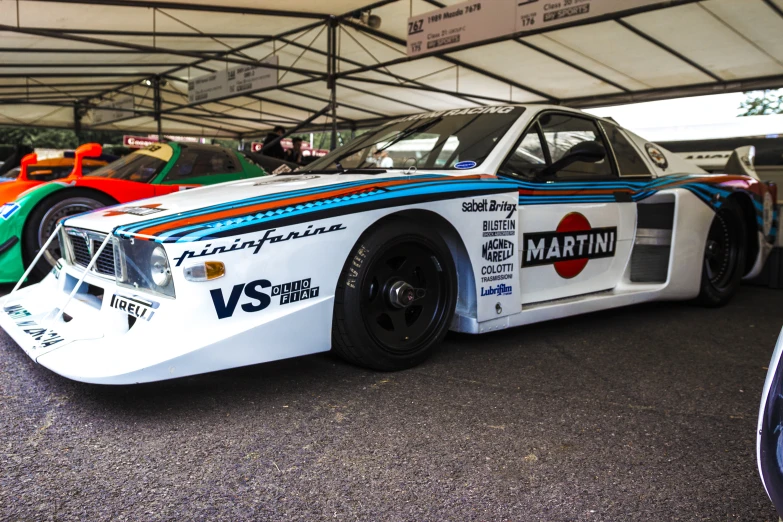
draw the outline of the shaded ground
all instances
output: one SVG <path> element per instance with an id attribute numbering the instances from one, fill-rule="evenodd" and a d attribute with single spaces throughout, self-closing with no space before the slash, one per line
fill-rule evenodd
<path id="1" fill-rule="evenodd" d="M 771 352 L 783 322 L 783 292 L 745 286 L 728 308 L 709 310 L 683 304 L 660 303 L 551 322 L 478 337 L 452 334 L 433 358 L 418 369 L 385 375 L 352 367 L 325 354 L 159 384 L 118 388 L 91 386 L 68 381 L 31 362 L 5 334 L 0 332 L 0 520 L 413 520 L 777 520 L 756 473 L 754 434 L 759 398 Z"/>

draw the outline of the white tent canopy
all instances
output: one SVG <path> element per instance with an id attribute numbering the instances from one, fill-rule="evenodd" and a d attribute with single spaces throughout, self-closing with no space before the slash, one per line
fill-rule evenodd
<path id="1" fill-rule="evenodd" d="M 576 24 L 542 33 L 504 38 L 482 45 L 412 60 L 406 57 L 407 17 L 457 3 L 453 0 L 387 0 L 368 5 L 368 0 L 295 0 L 157 1 L 0 0 L 0 124 L 74 127 L 76 115 L 82 127 L 136 133 L 157 133 L 159 113 L 161 129 L 167 134 L 246 138 L 263 135 L 276 124 L 291 128 L 309 119 L 308 130 L 331 128 L 330 79 L 335 87 L 337 125 L 341 128 L 362 126 L 399 115 L 481 104 L 545 102 L 581 107 L 783 86 L 783 0 L 672 0 L 667 6 L 619 18 L 606 17 L 597 22 Z M 275 54 L 278 58 L 278 86 L 248 91 L 204 103 L 188 103 L 188 80 L 222 69 L 249 64 Z M 134 97 L 135 112 L 112 122 L 94 123 L 87 108 L 124 95 Z M 353 13 L 368 10 L 383 20 L 379 30 L 364 25 Z"/>

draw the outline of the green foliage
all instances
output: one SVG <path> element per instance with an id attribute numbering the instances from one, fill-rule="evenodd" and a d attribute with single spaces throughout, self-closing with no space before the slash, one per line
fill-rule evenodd
<path id="1" fill-rule="evenodd" d="M 122 144 L 122 133 L 115 131 L 82 131 L 78 137 L 72 129 L 63 129 L 28 127 L 12 127 L 0 126 L 0 144 L 7 144 L 12 145 L 23 144 L 38 148 L 73 149 L 82 143 L 95 142 L 102 144 Z"/>
<path id="2" fill-rule="evenodd" d="M 746 93 L 746 100 L 742 102 L 739 108 L 745 111 L 739 116 L 753 116 L 760 115 L 779 114 L 783 113 L 783 88 L 777 90 L 751 91 Z"/>

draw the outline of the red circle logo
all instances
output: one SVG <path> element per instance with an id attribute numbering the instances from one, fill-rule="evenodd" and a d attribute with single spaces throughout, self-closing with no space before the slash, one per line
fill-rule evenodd
<path id="1" fill-rule="evenodd" d="M 556 232 L 570 232 L 591 231 L 591 225 L 585 216 L 579 213 L 573 212 L 564 216 L 557 227 Z M 556 271 L 562 278 L 569 279 L 579 275 L 588 263 L 588 258 L 582 258 L 563 261 L 554 262 L 554 267 Z"/>

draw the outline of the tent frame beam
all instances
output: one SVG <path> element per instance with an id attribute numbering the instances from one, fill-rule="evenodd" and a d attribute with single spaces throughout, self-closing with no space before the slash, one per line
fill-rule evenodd
<path id="1" fill-rule="evenodd" d="M 127 117 L 94 127 L 145 117 L 154 118 L 159 136 L 163 134 L 164 121 L 178 122 L 241 138 L 266 132 L 238 122 L 262 126 L 280 124 L 300 129 L 330 129 L 332 147 L 336 146 L 339 127 L 355 129 L 392 118 L 371 108 L 339 103 L 337 88 L 353 91 L 420 110 L 432 110 L 389 93 L 383 94 L 359 88 L 359 83 L 450 96 L 470 104 L 511 103 L 516 98 L 513 89 L 548 103 L 580 107 L 618 104 L 669 98 L 779 87 L 783 84 L 783 75 L 728 81 L 626 21 L 625 17 L 661 8 L 695 3 L 701 0 L 670 0 L 666 6 L 656 5 L 559 25 L 557 30 L 602 22 L 614 22 L 706 75 L 714 81 L 635 91 L 524 39 L 547 30 L 539 28 L 413 57 L 404 54 L 405 40 L 366 26 L 353 17 L 354 11 L 339 15 L 279 10 L 145 0 L 19 0 L 27 4 L 43 1 L 65 4 L 99 5 L 140 9 L 192 11 L 310 19 L 311 23 L 273 35 L 160 31 L 125 31 L 90 29 L 49 29 L 0 25 L 0 30 L 77 42 L 93 46 L 84 49 L 0 48 L 0 52 L 102 54 L 183 56 L 194 60 L 180 63 L 96 64 L 2 64 L 0 70 L 27 69 L 62 69 L 84 67 L 97 69 L 91 73 L 61 71 L 34 73 L 0 72 L 0 78 L 72 78 L 44 85 L 0 84 L 0 105 L 23 104 L 74 108 L 74 129 L 81 125 L 76 116 L 96 105 L 96 101 L 122 93 L 142 98 Z M 489 71 L 456 57 L 458 52 L 504 41 L 515 42 L 607 85 L 619 91 L 595 96 L 562 98 Z M 194 103 L 176 103 L 176 99 L 164 94 L 184 96 L 182 92 L 165 88 L 164 81 L 184 82 L 182 70 L 190 69 L 213 72 L 206 62 L 258 66 L 299 75 L 285 83 Z M 509 87 L 508 98 L 443 89 L 391 72 L 390 67 L 414 61 L 434 58 L 451 65 L 458 71 L 467 70 Z M 403 56 L 383 62 L 368 64 L 340 56 L 339 34 L 341 26 L 399 51 Z M 273 44 L 275 53 L 287 46 L 303 50 L 299 57 L 309 52 L 326 57 L 326 72 L 284 65 L 262 64 L 242 51 Z M 201 38 L 212 45 L 217 38 L 246 39 L 245 43 L 222 49 L 192 51 L 129 43 L 87 35 Z M 258 118 L 253 118 L 256 108 L 226 102 L 237 97 L 310 113 L 305 119 L 290 118 L 258 109 Z M 321 110 L 261 95 L 266 92 L 285 93 L 328 105 Z M 326 52 L 314 46 L 318 36 L 308 45 L 298 40 L 318 29 L 326 29 Z M 340 107 L 376 117 L 366 120 L 355 120 L 337 114 Z M 328 96 L 296 90 L 298 86 L 326 84 Z M 366 11 L 404 0 L 380 0 L 356 11 Z M 140 95 L 135 88 L 145 81 L 150 81 L 152 96 Z M 160 67 L 167 69 L 157 72 L 115 72 L 132 67 L 143 69 Z M 762 0 L 779 16 L 783 17 L 783 10 L 772 0 Z M 226 107 L 225 112 L 248 111 L 229 115 L 208 108 Z M 422 0 L 435 7 L 445 7 L 439 0 Z M 92 78 L 94 82 L 79 83 L 78 78 Z M 54 87 L 74 87 L 72 93 Z M 325 123 L 314 124 L 319 117 L 324 117 Z M 114 77 L 115 82 L 102 79 Z"/>

